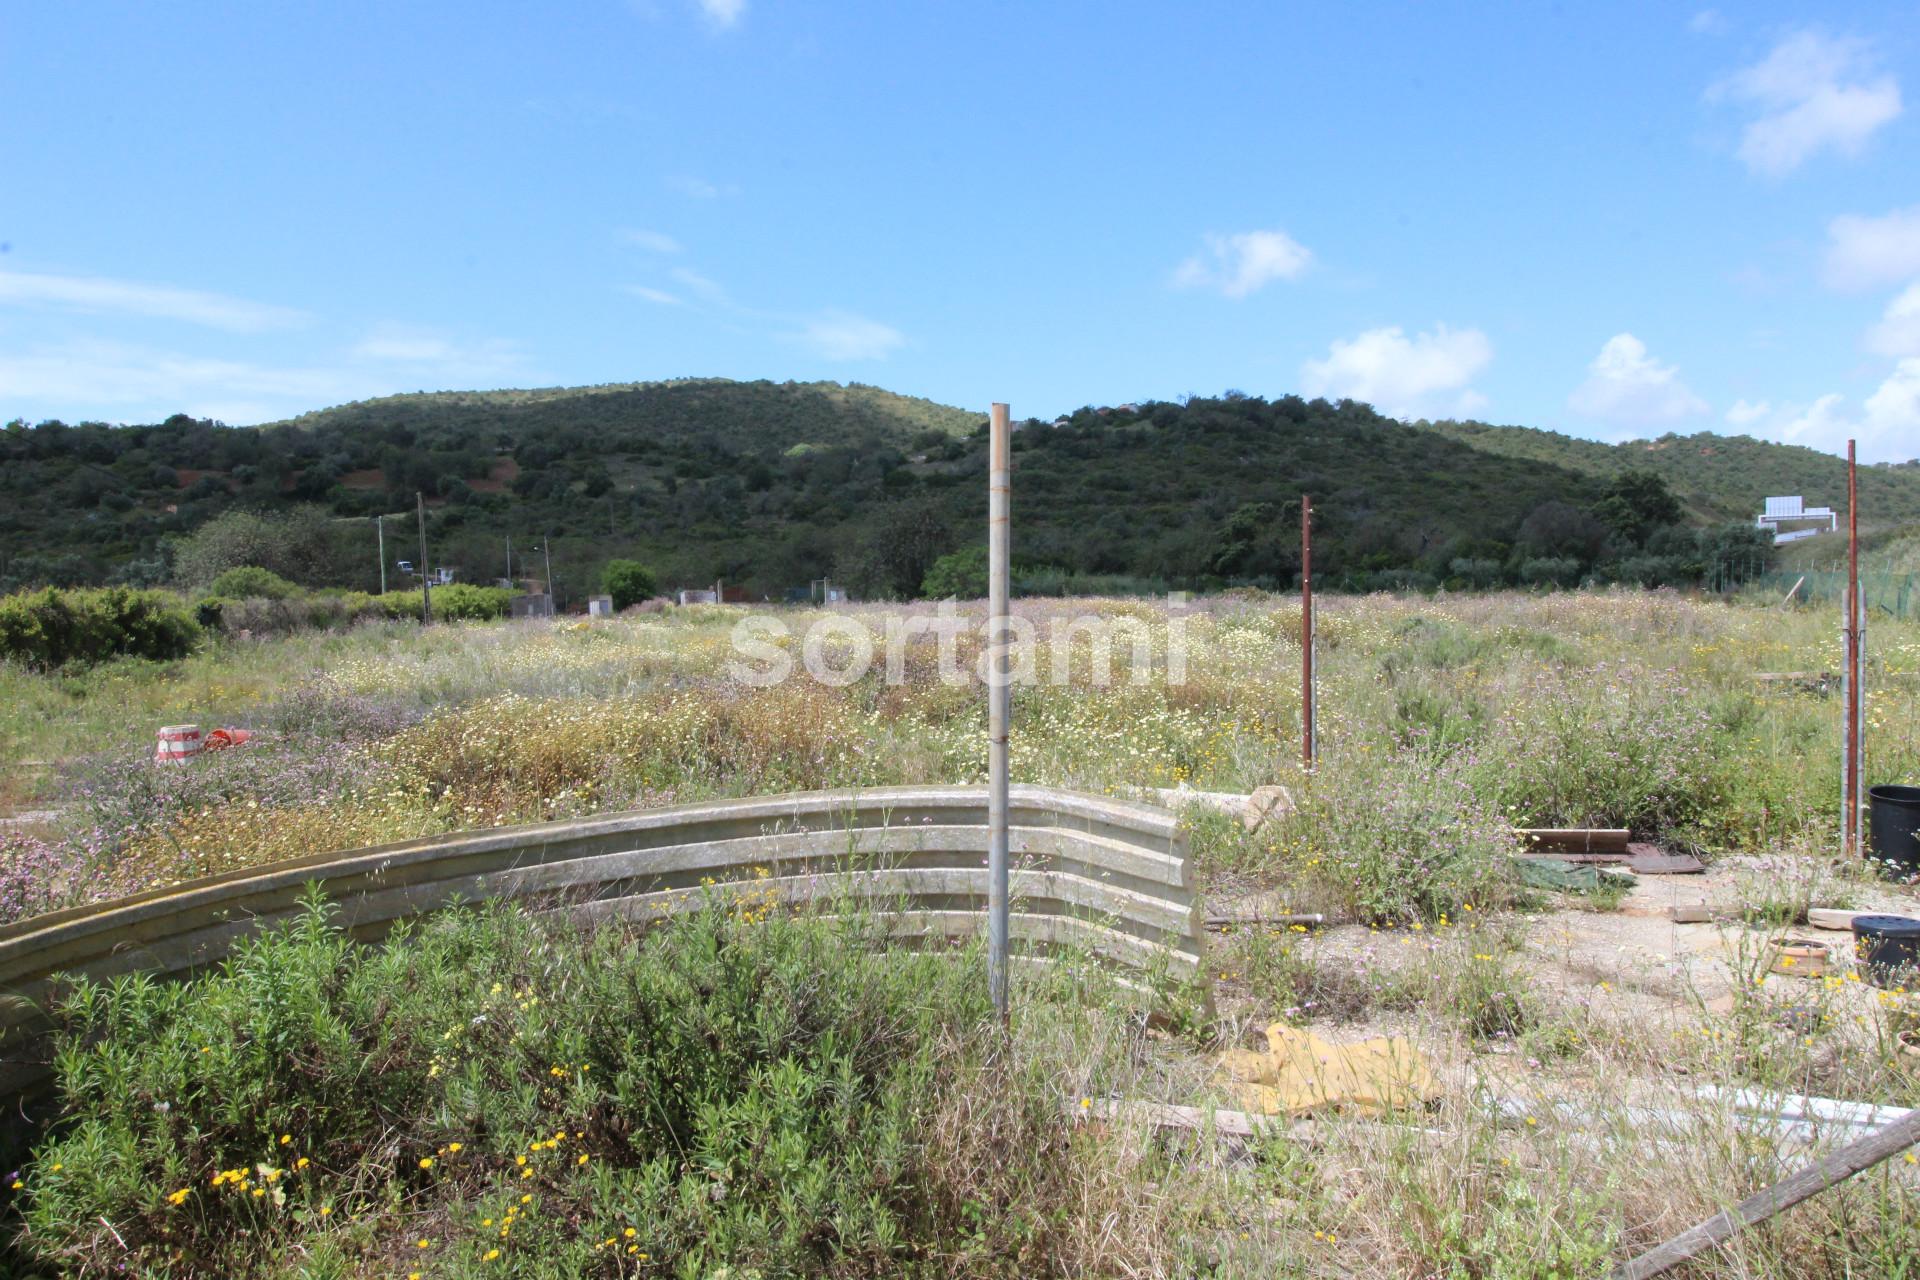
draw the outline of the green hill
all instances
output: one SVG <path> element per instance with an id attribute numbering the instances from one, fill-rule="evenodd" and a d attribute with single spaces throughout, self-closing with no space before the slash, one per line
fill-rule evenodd
<path id="1" fill-rule="evenodd" d="M 831 575 L 865 592 L 912 592 L 934 558 L 980 541 L 984 522 L 984 424 L 980 414 L 857 384 L 700 380 L 518 391 L 426 393 L 350 403 L 256 429 L 176 417 L 150 427 L 11 423 L 0 437 L 0 590 L 44 582 L 167 581 L 182 542 L 227 511 L 302 512 L 305 550 L 258 557 L 307 585 L 378 586 L 375 514 L 411 513 L 416 491 L 428 497 L 429 560 L 479 581 L 504 573 L 506 539 L 522 550 L 548 536 L 561 592 L 578 599 L 611 556 L 632 556 L 655 568 L 664 586 L 725 580 L 767 595 Z M 1015 555 L 1030 580 L 1063 587 L 1157 583 L 1194 589 L 1236 583 L 1286 585 L 1297 572 L 1297 496 L 1312 491 L 1317 515 L 1316 563 L 1329 586 L 1570 581 L 1595 572 L 1644 581 L 1695 581 L 1709 562 L 1758 555 L 1749 537 L 1657 529 L 1675 514 L 1702 528 L 1749 519 L 1764 494 L 1796 492 L 1838 506 L 1839 461 L 1807 450 L 1707 435 L 1610 447 L 1529 429 L 1472 423 L 1402 424 L 1356 403 L 1227 396 L 1078 411 L 1053 423 L 1023 422 L 1015 438 Z M 1920 519 L 1920 468 L 1863 469 L 1863 502 L 1882 520 Z M 413 525 L 387 521 L 388 560 L 416 558 Z M 1680 506 L 1647 489 L 1645 471 L 1664 477 Z"/>
<path id="2" fill-rule="evenodd" d="M 1804 447 L 1761 441 L 1746 435 L 1724 436 L 1704 432 L 1689 436 L 1669 434 L 1654 440 L 1609 445 L 1533 428 L 1443 421 L 1427 424 L 1430 429 L 1482 451 L 1608 478 L 1631 469 L 1659 473 L 1695 516 L 1704 521 L 1750 520 L 1762 510 L 1762 500 L 1769 495 L 1803 494 L 1809 506 L 1829 506 L 1844 513 L 1846 502 L 1846 468 L 1844 459 Z M 1920 465 L 1859 467 L 1857 479 L 1864 522 L 1875 525 L 1920 520 Z"/>
<path id="3" fill-rule="evenodd" d="M 400 423 L 428 429 L 444 426 L 482 437 L 522 437 L 547 432 L 642 438 L 658 446 L 718 445 L 734 453 L 756 450 L 771 437 L 826 446 L 905 438 L 923 431 L 959 436 L 974 428 L 982 415 L 862 384 L 741 382 L 717 379 L 683 379 L 659 382 L 503 391 L 413 393 L 355 402 L 313 412 L 264 428 L 289 427 L 320 433 L 381 433 Z"/>

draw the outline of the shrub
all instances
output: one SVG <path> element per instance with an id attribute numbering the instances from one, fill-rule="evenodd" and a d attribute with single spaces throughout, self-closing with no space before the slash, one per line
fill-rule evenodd
<path id="1" fill-rule="evenodd" d="M 1378 924 L 1427 922 L 1511 903 L 1516 889 L 1509 870 L 1509 855 L 1518 851 L 1507 823 L 1474 790 L 1469 772 L 1461 761 L 1423 748 L 1397 750 L 1380 761 L 1350 759 L 1315 780 L 1271 837 L 1299 874 L 1363 920 Z"/>
<path id="2" fill-rule="evenodd" d="M 1059 1118 L 1058 1056 L 1007 1066 L 978 966 L 938 954 L 885 951 L 871 919 L 805 920 L 727 910 L 717 903 L 647 934 L 613 926 L 582 934 L 508 908 L 444 914 L 378 948 L 353 944 L 313 902 L 294 924 L 241 945 L 220 971 L 187 985 L 135 978 L 77 985 L 63 1003 L 56 1061 L 64 1118 L 23 1170 L 21 1251 L 61 1274 L 286 1275 L 285 1260 L 320 1247 L 358 1256 L 341 1274 L 388 1274 L 394 1238 L 438 1274 L 475 1274 L 461 1260 L 498 1260 L 501 1275 L 1059 1274 L 1067 1212 L 1102 1185 Z"/>
<path id="3" fill-rule="evenodd" d="M 297 586 L 270 570 L 256 565 L 244 565 L 225 570 L 214 578 L 209 588 L 211 595 L 235 599 L 258 598 L 280 600 L 293 596 L 298 590 Z"/>
<path id="4" fill-rule="evenodd" d="M 1482 793 L 1522 826 L 1625 827 L 1646 835 L 1671 835 L 1724 802 L 1724 782 L 1714 763 L 1718 745 L 1710 714 L 1691 693 L 1687 678 L 1674 671 L 1651 670 L 1632 662 L 1598 665 L 1576 674 L 1542 672 L 1517 691 L 1494 725 L 1473 765 Z"/>
<path id="5" fill-rule="evenodd" d="M 657 585 L 654 575 L 639 562 L 628 559 L 614 559 L 607 564 L 602 576 L 603 588 L 611 598 L 613 607 L 617 612 L 656 595 Z"/>
<path id="6" fill-rule="evenodd" d="M 506 589 L 456 583 L 431 590 L 433 616 L 436 621 L 492 620 L 506 617 L 510 611 L 513 593 Z M 400 590 L 377 597 L 379 606 L 389 618 L 419 620 L 421 616 L 421 593 L 413 590 Z"/>
<path id="7" fill-rule="evenodd" d="M 920 596 L 931 599 L 957 598 L 970 600 L 984 597 L 988 590 L 988 548 L 983 545 L 972 545 L 938 558 L 928 570 L 920 586 Z"/>
<path id="8" fill-rule="evenodd" d="M 92 664 L 122 655 L 165 661 L 186 656 L 200 635 L 199 625 L 174 599 L 158 591 L 112 587 L 96 590 L 63 590 L 52 588 L 0 598 L 0 656 L 40 670 L 74 664 Z"/>

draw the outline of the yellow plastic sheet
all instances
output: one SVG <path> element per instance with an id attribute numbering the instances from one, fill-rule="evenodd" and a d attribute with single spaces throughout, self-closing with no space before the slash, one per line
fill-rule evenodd
<path id="1" fill-rule="evenodd" d="M 1268 1051 L 1230 1050 L 1221 1055 L 1220 1065 L 1235 1078 L 1234 1092 L 1245 1111 L 1295 1115 L 1327 1108 L 1346 1108 L 1368 1114 L 1421 1105 L 1437 1097 L 1440 1088 L 1425 1057 L 1403 1037 L 1381 1038 L 1350 1044 L 1336 1044 L 1299 1029 L 1277 1023 L 1267 1028 Z"/>

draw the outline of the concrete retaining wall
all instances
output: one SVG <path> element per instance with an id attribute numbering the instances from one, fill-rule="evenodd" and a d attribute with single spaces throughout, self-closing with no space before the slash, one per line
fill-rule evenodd
<path id="1" fill-rule="evenodd" d="M 135 971 L 177 976 L 220 961 L 238 939 L 295 913 L 305 884 L 318 881 L 354 937 L 377 940 L 399 920 L 460 902 L 511 897 L 536 909 L 569 909 L 593 916 L 655 918 L 700 902 L 710 879 L 719 890 L 792 900 L 841 895 L 871 898 L 903 940 L 964 939 L 985 927 L 987 830 L 983 789 L 922 787 L 808 793 L 709 803 L 429 838 L 272 864 L 0 926 L 0 1100 L 8 1104 L 47 1080 L 44 1004 L 59 973 L 102 979 Z M 1122 968 L 1204 980 L 1203 933 L 1184 836 L 1174 815 L 1160 809 L 1054 789 L 1014 787 L 1010 820 L 1014 947 L 1036 958 L 1061 950 L 1089 953 Z"/>

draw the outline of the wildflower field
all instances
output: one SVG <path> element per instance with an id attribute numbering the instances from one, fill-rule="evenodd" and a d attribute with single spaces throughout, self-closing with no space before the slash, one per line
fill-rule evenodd
<path id="1" fill-rule="evenodd" d="M 449 913 L 371 948 L 346 941 L 321 906 L 194 983 L 81 986 L 61 1012 L 62 1119 L 0 1190 L 0 1229 L 22 1274 L 324 1276 L 1248 1275 L 1571 1276 L 1597 1274 L 1798 1166 L 1817 1148 L 1761 1140 L 1717 1087 L 1920 1106 L 1920 1070 L 1893 1038 L 1920 1011 L 1905 990 L 1868 989 L 1845 965 L 1814 983 L 1768 975 L 1768 941 L 1812 904 L 1916 910 L 1915 893 L 1837 859 L 1840 641 L 1834 613 L 1628 592 L 1329 598 L 1318 605 L 1320 768 L 1301 772 L 1298 600 L 1250 594 L 1187 602 L 1023 600 L 1043 678 L 1014 692 L 1013 778 L 1104 793 L 1181 786 L 1231 793 L 1284 784 L 1297 807 L 1255 831 L 1199 807 L 1187 811 L 1208 908 L 1324 913 L 1329 928 L 1240 923 L 1213 938 L 1218 1016 L 1150 1026 L 1098 993 L 1036 985 L 1002 1039 L 988 1014 L 978 964 L 887 951 L 857 917 L 710 910 L 651 933 L 566 927 L 503 907 Z M 0 828 L 0 922 L 250 865 L 420 835 L 727 796 L 985 778 L 985 699 L 977 679 L 944 680 L 930 641 L 844 685 L 734 680 L 736 607 L 593 621 L 366 627 L 214 642 L 190 657 L 46 674 L 0 666 L 0 805 L 37 816 Z M 1403 1123 L 1327 1115 L 1283 1136 L 1161 1131 L 1104 1105 L 1121 1099 L 1235 1106 L 1213 1060 L 1277 1020 L 1333 1037 L 1407 1036 L 1448 1086 L 1436 1107 Z M 1765 1276 L 1900 1275 L 1920 1253 L 1920 1169 L 1899 1158 L 1752 1232 L 1690 1273 Z M 1516 878 L 1514 826 L 1616 826 L 1711 864 L 1699 883 L 1730 919 L 1682 928 L 1634 911 L 1663 886 L 1550 894 Z M 1871 626 L 1866 735 L 1870 782 L 1920 780 L 1920 627 L 1885 620 Z M 178 721 L 259 729 L 258 740 L 171 770 L 152 766 L 153 729 Z M 1131 618 L 1147 646 L 1114 645 L 1110 679 L 1069 618 Z M 835 613 L 882 634 L 889 610 L 858 605 Z M 799 631 L 817 614 L 775 610 Z"/>

